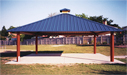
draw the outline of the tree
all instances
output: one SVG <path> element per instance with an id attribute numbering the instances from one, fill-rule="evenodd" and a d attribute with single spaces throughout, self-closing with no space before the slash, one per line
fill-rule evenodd
<path id="1" fill-rule="evenodd" d="M 112 19 L 108 20 L 108 18 L 104 18 L 103 15 L 97 16 L 91 16 L 89 17 L 83 13 L 81 14 L 74 14 L 79 17 L 80 17 L 94 21 L 101 23 L 103 23 L 103 21 L 107 21 L 107 24 L 111 26 L 117 27 L 121 29 L 119 25 L 117 24 L 112 24 L 113 20 Z"/>
<path id="2" fill-rule="evenodd" d="M 22 39 L 30 39 L 35 36 L 33 35 L 24 35 L 24 38 Z"/>
<path id="3" fill-rule="evenodd" d="M 20 36 L 20 40 L 23 41 L 25 39 L 31 39 L 32 36 L 33 38 L 33 35 L 29 35 L 21 34 Z M 8 37 L 11 39 L 11 38 L 15 36 L 12 34 L 11 33 Z M 14 26 L 10 26 L 8 30 L 15 28 Z"/>
<path id="4" fill-rule="evenodd" d="M 15 37 L 15 35 L 11 34 L 8 35 L 8 37 L 10 41 L 12 37 Z"/>
<path id="5" fill-rule="evenodd" d="M 0 34 L 1 35 L 0 38 L 1 40 L 5 40 L 8 35 L 8 33 L 5 27 L 6 26 L 3 26 L 1 31 Z"/>
<path id="6" fill-rule="evenodd" d="M 6 40 L 6 38 L 5 37 L 0 35 L 0 40 Z"/>
<path id="7" fill-rule="evenodd" d="M 103 22 L 103 16 L 92 16 L 87 19 L 94 21 L 101 23 Z"/>
<path id="8" fill-rule="evenodd" d="M 48 17 L 52 17 L 58 14 L 59 13 L 51 13 L 51 15 L 50 13 Z"/>
<path id="9" fill-rule="evenodd" d="M 24 40 L 25 34 L 21 34 L 20 37 L 21 42 Z"/>
<path id="10" fill-rule="evenodd" d="M 10 34 L 8 36 L 9 40 L 12 40 L 10 39 L 16 35 Z M 7 29 L 9 30 L 14 28 L 16 27 L 11 26 Z"/>
<path id="11" fill-rule="evenodd" d="M 11 26 L 7 29 L 9 30 L 14 28 L 16 27 Z"/>
<path id="12" fill-rule="evenodd" d="M 114 21 L 112 20 L 111 19 L 107 21 L 107 24 L 110 25 L 112 25 L 110 24 Z M 105 20 L 106 19 L 102 20 L 105 21 Z M 108 18 L 107 17 L 107 19 L 108 19 Z"/>
<path id="13" fill-rule="evenodd" d="M 117 24 L 109 24 L 114 27 L 118 27 L 119 29 L 123 29 Z"/>
<path id="14" fill-rule="evenodd" d="M 122 33 L 116 33 L 116 37 L 115 35 L 116 39 L 116 43 L 114 44 L 119 45 L 123 44 L 123 39 L 124 31 L 120 32 Z"/>
<path id="15" fill-rule="evenodd" d="M 4 25 L 1 32 L 1 36 L 7 37 L 8 35 L 8 33 Z"/>
<path id="16" fill-rule="evenodd" d="M 88 19 L 88 16 L 83 13 L 81 14 L 75 14 L 76 16 L 81 17 L 87 19 Z"/>

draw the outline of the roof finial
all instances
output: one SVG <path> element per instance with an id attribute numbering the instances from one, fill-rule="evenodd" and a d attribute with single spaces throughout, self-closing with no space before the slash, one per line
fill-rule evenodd
<path id="1" fill-rule="evenodd" d="M 66 13 L 70 12 L 70 9 L 64 8 L 65 9 L 61 9 L 60 12 L 62 13 Z"/>

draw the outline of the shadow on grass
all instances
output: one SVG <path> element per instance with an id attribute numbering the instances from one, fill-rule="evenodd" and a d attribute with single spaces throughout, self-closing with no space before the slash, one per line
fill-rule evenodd
<path id="1" fill-rule="evenodd" d="M 126 75 L 126 72 L 114 71 L 102 71 L 98 74 L 110 75 L 111 74 L 112 75 L 116 74 L 121 75 Z"/>
<path id="2" fill-rule="evenodd" d="M 126 75 L 126 69 L 122 71 L 123 70 L 119 70 L 117 71 L 118 70 L 112 71 L 114 70 L 109 71 L 108 69 L 106 70 L 107 69 L 103 70 L 99 70 L 101 71 L 94 69 L 90 68 L 96 72 L 97 70 L 98 72 L 98 74 L 111 75 L 117 75 L 115 74 L 122 75 Z M 109 65 L 113 67 L 114 66 L 119 66 L 119 68 L 124 67 L 126 67 L 126 64 L 103 64 L 108 66 L 109 66 Z M 100 65 L 100 67 L 101 67 L 101 66 Z M 94 73 L 94 72 L 93 71 L 93 73 Z"/>
<path id="3" fill-rule="evenodd" d="M 126 75 L 126 68 L 125 71 L 119 71 L 121 70 L 117 71 L 106 71 L 104 70 L 100 71 L 99 75 L 100 74 L 106 74 L 104 75 L 115 74 Z M 105 65 L 118 66 L 122 67 L 126 67 L 126 64 L 105 64 Z"/>
<path id="4" fill-rule="evenodd" d="M 63 51 L 38 51 L 38 53 L 44 53 L 44 55 L 41 56 L 51 56 L 52 55 L 52 56 L 60 56 L 63 53 Z M 7 51 L 3 53 L 0 53 L 0 55 L 1 57 L 16 57 L 17 56 L 17 52 L 16 51 Z M 32 51 L 20 51 L 20 55 L 22 57 L 22 56 L 25 56 L 31 54 L 32 53 L 35 54 L 35 56 L 40 56 L 39 54 L 36 55 L 35 53 L 37 53 L 35 51 L 32 52 Z M 53 53 L 57 53 L 57 55 L 53 55 Z M 47 54 L 47 55 L 46 55 Z M 33 56 L 34 56 L 34 55 Z"/>

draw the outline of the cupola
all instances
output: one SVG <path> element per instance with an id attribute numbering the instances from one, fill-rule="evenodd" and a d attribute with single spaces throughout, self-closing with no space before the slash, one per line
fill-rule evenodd
<path id="1" fill-rule="evenodd" d="M 61 9 L 60 12 L 63 13 L 69 13 L 70 11 L 70 9 L 64 8 L 65 9 Z"/>

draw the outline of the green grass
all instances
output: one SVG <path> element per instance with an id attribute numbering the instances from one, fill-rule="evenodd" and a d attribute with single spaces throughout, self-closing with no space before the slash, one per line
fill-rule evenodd
<path id="1" fill-rule="evenodd" d="M 127 65 L 127 58 L 114 58 L 116 59 L 126 63 Z"/>
<path id="2" fill-rule="evenodd" d="M 51 75 L 53 74 L 58 75 L 62 75 L 64 74 L 69 75 L 71 74 L 76 75 L 93 74 L 121 74 L 119 75 L 124 74 L 126 74 L 126 66 L 124 63 L 123 65 L 119 64 L 113 64 L 115 65 L 111 64 L 80 64 L 64 65 L 60 65 L 62 64 L 56 65 L 49 65 L 39 64 L 23 65 L 12 65 L 6 64 L 4 63 L 10 61 L 15 58 L 16 58 L 16 52 L 11 52 L 13 53 L 7 53 L 1 54 L 1 58 L 0 56 L 1 62 L 1 66 L 0 64 L 1 71 L 1 75 L 6 74 L 4 75 L 8 74 L 15 75 L 19 74 L 32 75 L 30 74 L 35 75 L 39 75 L 46 74 Z M 40 52 L 41 51 L 63 51 L 63 53 L 93 53 L 93 46 L 85 46 L 69 45 L 65 45 L 57 47 L 53 47 L 52 45 L 40 45 L 38 47 Z M 100 53 L 106 55 L 110 55 L 110 47 L 108 46 L 97 46 L 97 53 Z M 35 50 L 35 45 L 21 45 L 21 51 L 26 51 Z M 115 48 L 115 55 L 126 55 L 126 48 Z M 11 50 L 16 49 L 16 46 L 6 46 L 6 48 Z M 32 53 L 30 52 L 23 52 L 25 53 L 21 53 L 21 57 L 22 56 Z M 117 59 L 124 62 L 127 60 L 125 59 Z"/>
<path id="3" fill-rule="evenodd" d="M 93 53 L 93 46 L 84 46 L 70 45 L 65 45 L 57 47 L 53 47 L 53 45 L 38 45 L 38 51 L 63 51 L 63 53 Z M 108 46 L 97 46 L 97 50 L 96 48 L 97 53 L 99 53 L 109 56 L 110 54 L 110 47 Z M 35 51 L 35 45 L 21 45 L 20 47 L 21 51 L 25 50 L 26 51 L 31 51 L 31 50 Z M 126 55 L 126 48 L 114 48 L 115 53 L 114 51 L 115 55 Z M 16 48 L 15 44 L 14 46 L 8 46 L 10 45 L 6 46 L 6 48 L 11 50 L 12 49 L 16 49 Z"/>
<path id="4" fill-rule="evenodd" d="M 123 65 L 117 64 L 113 64 L 115 65 L 111 64 L 112 65 L 107 64 L 100 64 L 102 65 L 98 64 L 80 64 L 64 65 L 46 65 L 40 64 L 24 65 L 14 65 L 4 64 L 4 63 L 2 60 L 1 67 L 1 73 L 2 75 L 5 74 L 10 74 L 15 75 L 20 74 L 24 74 L 28 75 L 31 74 L 35 75 L 39 74 L 43 75 L 41 74 L 54 74 L 56 75 L 61 74 L 59 75 L 68 74 L 72 74 L 76 75 L 78 74 L 80 75 L 83 74 L 81 75 L 86 74 L 126 74 L 126 66 L 124 63 Z M 2 59 L 6 59 L 8 60 L 14 57 L 9 58 L 3 57 L 2 56 L 1 61 Z"/>

